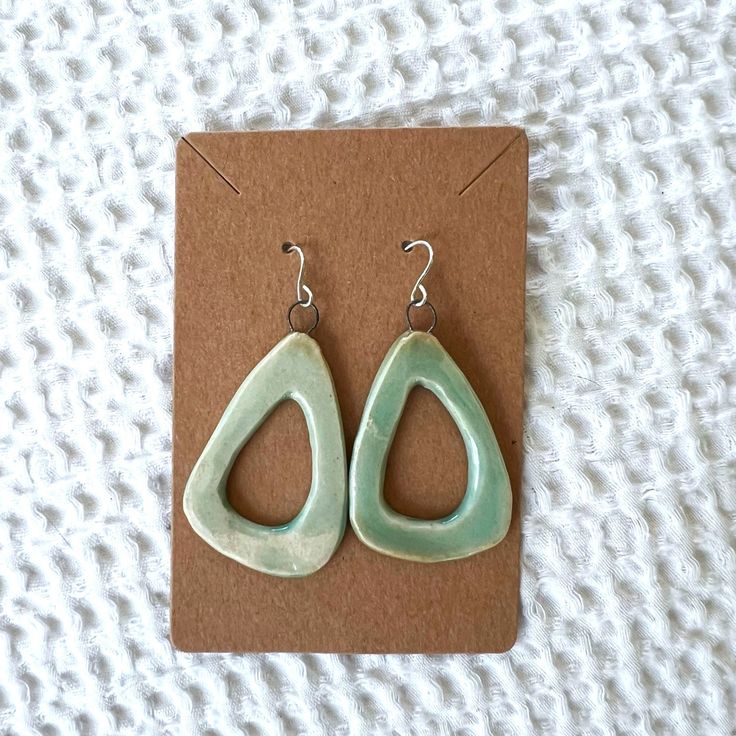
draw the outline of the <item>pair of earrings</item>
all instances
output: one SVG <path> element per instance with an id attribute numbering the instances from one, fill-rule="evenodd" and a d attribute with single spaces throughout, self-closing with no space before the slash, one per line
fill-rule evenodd
<path id="1" fill-rule="evenodd" d="M 432 334 L 437 318 L 423 282 L 433 262 L 433 249 L 425 239 L 403 242 L 404 253 L 422 245 L 428 251 L 429 261 L 414 286 L 406 312 L 408 330 L 397 339 L 387 353 L 370 389 L 355 441 L 348 475 L 344 435 L 333 379 L 317 342 L 310 335 L 320 320 L 311 289 L 303 282 L 304 254 L 298 244 L 284 243 L 284 253 L 297 253 L 300 259 L 296 301 L 286 312 L 290 331 L 254 368 L 235 393 L 191 473 L 184 494 L 184 511 L 194 530 L 213 548 L 242 564 L 265 573 L 285 577 L 302 577 L 316 572 L 330 559 L 343 537 L 349 509 L 350 522 L 359 539 L 373 550 L 398 558 L 424 562 L 436 562 L 467 557 L 494 546 L 504 538 L 510 525 L 512 499 L 509 477 L 487 414 L 464 374 Z M 468 458 L 467 490 L 460 506 L 451 514 L 439 520 L 421 520 L 392 511 L 382 495 L 388 453 L 410 391 L 418 385 L 435 393 L 459 428 Z M 312 452 L 312 482 L 307 501 L 293 520 L 280 526 L 265 526 L 243 518 L 228 503 L 226 491 L 227 478 L 239 452 L 278 404 L 288 399 L 296 401 L 305 415 Z M 305 332 L 295 331 L 291 315 L 297 307 L 312 310 L 313 322 Z M 426 332 L 413 329 L 412 310 L 425 306 L 431 311 L 432 323 Z"/>

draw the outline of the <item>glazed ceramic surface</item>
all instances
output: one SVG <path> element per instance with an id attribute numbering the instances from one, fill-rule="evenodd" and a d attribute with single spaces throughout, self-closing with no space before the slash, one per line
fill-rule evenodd
<path id="1" fill-rule="evenodd" d="M 331 375 L 317 342 L 306 334 L 292 333 L 279 342 L 247 376 L 232 399 L 193 469 L 185 489 L 184 510 L 190 523 L 199 536 L 221 553 L 245 565 L 268 574 L 287 577 L 299 577 L 314 573 L 328 561 L 343 537 L 347 512 L 347 492 L 345 446 L 340 412 Z M 266 526 L 245 519 L 232 508 L 226 497 L 227 479 L 238 453 L 278 404 L 287 399 L 294 400 L 301 408 L 306 419 L 312 451 L 312 483 L 305 505 L 293 520 L 280 526 Z"/>
<path id="2" fill-rule="evenodd" d="M 465 376 L 435 337 L 423 332 L 408 332 L 399 337 L 389 350 L 377 374 L 367 400 L 354 446 L 349 482 L 351 524 L 359 538 L 368 546 L 384 554 L 417 561 L 431 562 L 463 558 L 496 545 L 507 533 L 511 519 L 512 497 L 508 474 L 486 412 Z M 433 392 L 452 416 L 463 438 L 468 458 L 467 489 L 462 502 L 453 513 L 439 520 L 423 520 L 400 514 L 389 507 L 382 494 L 388 454 L 409 393 L 414 386 L 421 386 Z"/>

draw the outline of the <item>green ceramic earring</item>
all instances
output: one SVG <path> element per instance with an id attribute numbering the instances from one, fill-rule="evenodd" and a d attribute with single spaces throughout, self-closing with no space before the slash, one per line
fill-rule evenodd
<path id="1" fill-rule="evenodd" d="M 436 323 L 436 314 L 422 283 L 433 263 L 433 249 L 426 240 L 405 241 L 401 247 L 408 253 L 417 245 L 426 248 L 429 255 L 428 263 L 414 286 L 406 312 L 408 331 L 401 335 L 391 347 L 378 371 L 367 399 L 354 445 L 349 477 L 350 520 L 355 533 L 368 546 L 386 555 L 422 562 L 433 562 L 464 558 L 496 545 L 504 538 L 510 525 L 512 497 L 508 474 L 486 412 L 465 376 L 432 333 Z M 465 445 L 468 462 L 468 481 L 465 496 L 457 509 L 445 518 L 434 520 L 423 520 L 400 514 L 389 507 L 382 493 L 388 454 L 409 393 L 417 385 L 432 391 L 443 404 L 457 425 Z M 414 330 L 411 319 L 412 311 L 425 305 L 431 311 L 432 324 L 425 333 Z"/>
<path id="2" fill-rule="evenodd" d="M 343 537 L 347 514 L 347 489 L 345 447 L 341 417 L 331 374 L 317 342 L 309 335 L 319 322 L 319 314 L 310 289 L 303 283 L 304 255 L 298 244 L 284 243 L 283 252 L 299 254 L 300 261 L 296 301 L 286 313 L 290 331 L 256 366 L 245 379 L 233 397 L 194 467 L 185 488 L 184 511 L 192 527 L 203 540 L 223 554 L 249 567 L 275 576 L 302 577 L 316 572 L 329 560 Z M 300 406 L 306 419 L 312 451 L 312 483 L 305 505 L 293 520 L 280 526 L 266 526 L 244 519 L 229 504 L 226 493 L 227 478 L 239 452 L 277 405 L 286 400 L 293 400 Z M 294 331 L 292 313 L 296 307 L 312 310 L 314 320 L 307 332 Z"/>

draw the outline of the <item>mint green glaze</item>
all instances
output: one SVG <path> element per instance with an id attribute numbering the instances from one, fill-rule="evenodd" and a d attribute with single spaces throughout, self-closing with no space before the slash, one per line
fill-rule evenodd
<path id="1" fill-rule="evenodd" d="M 279 342 L 247 376 L 230 402 L 190 475 L 184 494 L 184 512 L 198 535 L 219 552 L 247 566 L 272 575 L 287 577 L 302 577 L 316 572 L 329 560 L 343 537 L 347 514 L 346 461 L 343 428 L 332 377 L 317 342 L 306 334 L 292 333 Z M 228 503 L 226 492 L 227 479 L 238 453 L 278 404 L 287 399 L 294 400 L 301 408 L 306 419 L 312 450 L 312 484 L 305 505 L 293 520 L 281 526 L 266 526 L 244 519 Z M 285 445 L 284 460 L 288 462 L 288 445 Z"/>
<path id="2" fill-rule="evenodd" d="M 368 397 L 354 445 L 349 477 L 350 518 L 353 529 L 361 540 L 376 551 L 395 557 L 423 562 L 432 562 L 464 558 L 496 545 L 507 534 L 511 517 L 512 497 L 509 477 L 489 420 L 478 398 L 464 375 L 435 337 L 424 332 L 407 332 L 398 338 L 387 354 L 376 376 Z M 423 520 L 400 514 L 389 507 L 382 494 L 388 454 L 409 393 L 417 385 L 432 391 L 444 405 L 457 425 L 465 444 L 468 460 L 467 489 L 461 504 L 453 513 L 439 520 Z"/>

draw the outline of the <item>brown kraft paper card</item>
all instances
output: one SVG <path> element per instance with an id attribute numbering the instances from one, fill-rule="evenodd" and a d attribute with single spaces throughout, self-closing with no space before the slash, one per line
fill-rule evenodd
<path id="1" fill-rule="evenodd" d="M 179 142 L 176 169 L 176 214 L 171 636 L 176 647 L 187 651 L 436 652 L 501 652 L 515 644 L 518 619 L 523 396 L 524 312 L 528 147 L 524 132 L 515 128 L 414 129 L 227 133 L 191 133 Z M 237 388 L 249 372 L 287 332 L 286 311 L 294 299 L 298 259 L 281 251 L 283 241 L 300 242 L 306 255 L 306 283 L 311 287 L 322 318 L 314 333 L 333 374 L 344 425 L 348 461 L 367 393 L 386 351 L 405 329 L 405 309 L 412 288 L 427 259 L 423 249 L 402 253 L 402 240 L 429 239 L 436 257 L 425 283 L 439 318 L 434 333 L 471 382 L 490 418 L 511 478 L 514 502 L 510 532 L 498 546 L 463 560 L 429 564 L 404 561 L 379 554 L 360 543 L 348 525 L 344 540 L 328 564 L 312 576 L 287 580 L 254 571 L 214 551 L 194 533 L 181 509 L 188 475 Z M 421 387 L 411 393 L 388 459 L 385 490 L 387 502 L 401 513 L 422 518 L 441 518 L 458 506 L 465 492 L 468 462 L 460 434 L 440 402 Z M 302 507 L 311 483 L 311 458 L 306 424 L 297 405 L 287 401 L 276 409 L 240 453 L 228 481 L 229 502 L 249 520 L 272 525 L 289 521 Z"/>

